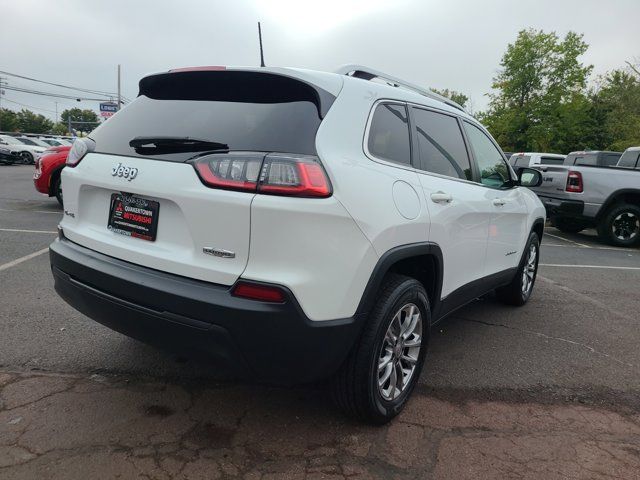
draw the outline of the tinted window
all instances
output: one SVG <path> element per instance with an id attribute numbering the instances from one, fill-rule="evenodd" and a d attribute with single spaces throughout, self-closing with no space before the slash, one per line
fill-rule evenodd
<path id="1" fill-rule="evenodd" d="M 573 164 L 576 165 L 597 165 L 597 156 L 595 155 L 585 155 L 583 156 L 577 156 Z"/>
<path id="2" fill-rule="evenodd" d="M 563 158 L 549 157 L 541 157 L 541 161 L 540 163 L 544 165 L 563 165 L 564 161 L 564 159 Z"/>
<path id="3" fill-rule="evenodd" d="M 491 140 L 482 130 L 475 126 L 465 122 L 464 124 L 474 155 L 481 177 L 481 183 L 488 186 L 498 188 L 503 187 L 510 183 L 509 169 L 500 152 Z"/>
<path id="4" fill-rule="evenodd" d="M 451 116 L 417 108 L 413 109 L 416 126 L 419 155 L 419 169 L 447 176 L 470 180 L 473 178 L 463 136 L 456 118 Z"/>
<path id="5" fill-rule="evenodd" d="M 638 164 L 639 159 L 640 161 L 640 152 L 636 151 L 628 151 L 623 154 L 619 161 L 618 166 L 622 167 L 631 168 L 635 168 Z"/>
<path id="6" fill-rule="evenodd" d="M 196 72 L 165 74 L 144 78 L 140 84 L 140 96 L 89 135 L 96 143 L 96 152 L 157 158 L 175 161 L 184 161 L 203 152 L 179 146 L 172 148 L 132 148 L 128 143 L 136 137 L 189 137 L 219 144 L 221 149 L 232 151 L 255 151 L 314 154 L 316 132 L 321 122 L 320 101 L 329 94 L 324 92 L 325 97 L 308 84 L 286 77 L 270 74 L 231 71 L 227 72 Z"/>
<path id="7" fill-rule="evenodd" d="M 368 141 L 368 149 L 371 154 L 379 158 L 405 164 L 410 164 L 410 141 L 407 110 L 405 106 L 394 104 L 381 104 L 376 107 L 370 127 Z"/>
<path id="8" fill-rule="evenodd" d="M 620 155 L 614 154 L 605 154 L 603 160 L 603 165 L 608 166 L 616 166 L 620 158 Z"/>
<path id="9" fill-rule="evenodd" d="M 512 165 L 515 167 L 529 167 L 531 156 L 519 155 L 517 156 L 512 156 L 510 160 Z"/>

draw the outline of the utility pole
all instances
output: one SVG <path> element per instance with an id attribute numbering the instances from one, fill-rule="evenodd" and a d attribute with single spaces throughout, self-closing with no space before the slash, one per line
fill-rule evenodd
<path id="1" fill-rule="evenodd" d="M 4 81 L 4 77 L 0 77 L 0 131 L 2 131 L 1 120 L 2 122 L 2 96 L 4 92 L 3 88 L 6 84 Z"/>
<path id="2" fill-rule="evenodd" d="M 122 65 L 118 64 L 117 69 L 117 108 L 118 112 L 120 110 L 121 102 L 121 66 Z"/>
<path id="3" fill-rule="evenodd" d="M 58 123 L 58 103 L 56 100 L 55 105 L 55 123 Z"/>
<path id="4" fill-rule="evenodd" d="M 265 65 L 263 51 L 262 37 L 261 30 L 261 24 L 262 23 L 258 22 L 259 43 L 260 49 L 260 56 L 261 62 L 260 66 L 265 68 Z"/>

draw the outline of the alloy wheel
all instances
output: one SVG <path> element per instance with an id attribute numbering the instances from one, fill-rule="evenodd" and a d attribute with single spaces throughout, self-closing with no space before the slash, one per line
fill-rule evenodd
<path id="1" fill-rule="evenodd" d="M 393 317 L 386 332 L 378 358 L 378 390 L 384 400 L 391 401 L 399 397 L 410 383 L 416 370 L 421 348 L 423 327 L 422 322 L 422 315 L 419 308 L 414 303 L 408 303 L 400 308 Z"/>
<path id="2" fill-rule="evenodd" d="M 530 294 L 534 281 L 536 272 L 537 264 L 537 246 L 533 243 L 531 243 L 527 257 L 522 272 L 522 280 L 521 285 L 522 293 L 525 298 Z"/>
<path id="3" fill-rule="evenodd" d="M 619 240 L 626 241 L 633 239 L 640 233 L 640 219 L 632 212 L 623 212 L 616 216 L 612 223 L 612 231 L 614 236 Z"/>

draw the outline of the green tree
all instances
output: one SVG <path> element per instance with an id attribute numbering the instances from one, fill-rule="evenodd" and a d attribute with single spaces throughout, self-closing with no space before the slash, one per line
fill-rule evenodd
<path id="1" fill-rule="evenodd" d="M 593 117 L 598 119 L 597 125 L 593 125 L 594 131 L 593 136 L 597 136 L 600 147 L 620 151 L 632 146 L 640 145 L 640 74 L 636 73 L 632 67 L 626 70 L 614 70 L 601 79 L 599 87 L 592 92 L 592 103 L 590 112 Z"/>
<path id="2" fill-rule="evenodd" d="M 36 114 L 28 109 L 23 109 L 16 114 L 19 131 L 26 133 L 48 133 L 53 126 L 53 122 L 47 118 L 40 114 Z"/>
<path id="3" fill-rule="evenodd" d="M 581 64 L 579 58 L 589 48 L 580 35 L 571 31 L 561 40 L 555 32 L 547 33 L 530 29 L 521 31 L 514 43 L 509 44 L 500 64 L 501 69 L 493 82 L 488 111 L 481 115 L 482 120 L 505 150 L 526 151 L 556 151 L 565 153 L 576 148 L 582 148 L 582 137 L 589 124 L 586 91 L 587 79 L 593 67 Z"/>
<path id="4" fill-rule="evenodd" d="M 463 107 L 466 107 L 469 100 L 468 96 L 460 92 L 454 90 L 446 89 L 438 90 L 440 89 L 431 88 L 432 91 L 438 94 L 448 98 L 457 103 Z"/>
<path id="5" fill-rule="evenodd" d="M 61 122 L 65 125 L 69 125 L 69 118 L 71 121 L 71 127 L 75 130 L 86 132 L 90 132 L 99 125 L 99 119 L 96 113 L 92 110 L 88 109 L 73 108 L 64 110 L 61 114 Z"/>
<path id="6" fill-rule="evenodd" d="M 50 132 L 51 134 L 55 135 L 59 135 L 63 136 L 69 134 L 68 130 L 68 126 L 60 122 L 57 122 L 53 127 Z"/>
<path id="7" fill-rule="evenodd" d="M 2 108 L 0 111 L 0 131 L 14 132 L 18 130 L 18 122 L 16 112 L 8 109 Z"/>

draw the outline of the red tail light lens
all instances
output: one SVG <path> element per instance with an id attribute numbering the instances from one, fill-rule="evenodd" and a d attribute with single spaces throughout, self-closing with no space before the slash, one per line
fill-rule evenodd
<path id="1" fill-rule="evenodd" d="M 232 291 L 232 295 L 253 300 L 278 303 L 283 303 L 286 299 L 285 293 L 281 288 L 274 286 L 255 283 L 243 282 L 238 282 L 234 287 Z"/>
<path id="2" fill-rule="evenodd" d="M 566 189 L 567 192 L 578 193 L 583 193 L 583 184 L 581 172 L 569 171 L 567 180 Z"/>
<path id="3" fill-rule="evenodd" d="M 210 187 L 274 195 L 323 198 L 331 196 L 332 190 L 330 182 L 318 158 L 313 156 L 301 155 L 236 153 L 207 155 L 192 162 L 204 184 Z"/>
<path id="4" fill-rule="evenodd" d="M 260 154 L 216 154 L 202 157 L 194 161 L 193 163 L 201 179 L 205 185 L 215 188 L 252 192 L 256 192 L 258 178 L 262 164 L 264 155 Z"/>
<path id="5" fill-rule="evenodd" d="M 324 170 L 318 159 L 312 156 L 289 156 L 277 154 L 270 154 L 265 157 L 261 173 L 258 189 L 258 193 L 304 197 L 329 197 L 332 193 L 331 186 Z"/>

